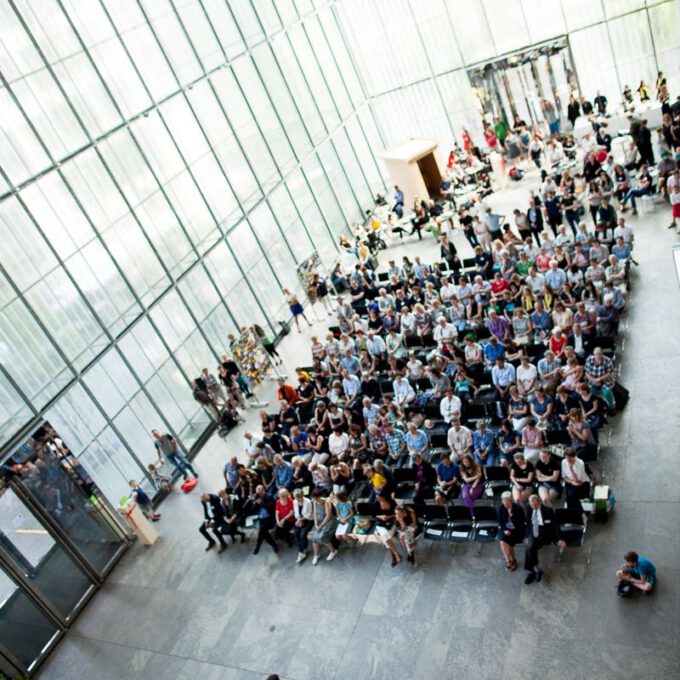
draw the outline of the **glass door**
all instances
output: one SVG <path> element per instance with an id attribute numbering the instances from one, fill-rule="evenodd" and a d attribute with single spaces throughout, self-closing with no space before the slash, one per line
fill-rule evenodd
<path id="1" fill-rule="evenodd" d="M 24 582 L 46 605 L 59 618 L 67 623 L 94 588 L 95 579 L 79 566 L 68 552 L 57 541 L 11 484 L 5 484 L 0 490 L 0 560 L 15 577 Z"/>
<path id="2" fill-rule="evenodd" d="M 127 547 L 127 541 L 104 497 L 87 472 L 54 430 L 47 423 L 14 453 L 9 462 L 14 463 L 12 481 L 13 486 L 42 522 L 48 524 L 82 565 L 99 580 L 108 572 Z"/>
<path id="3" fill-rule="evenodd" d="M 64 633 L 61 626 L 40 607 L 20 586 L 18 581 L 11 577 L 0 568 L 0 678 L 4 674 L 10 678 L 21 677 L 18 673 L 31 673 Z"/>

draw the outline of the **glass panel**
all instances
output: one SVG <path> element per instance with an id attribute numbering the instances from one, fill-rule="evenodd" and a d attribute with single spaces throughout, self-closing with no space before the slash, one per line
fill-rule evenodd
<path id="1" fill-rule="evenodd" d="M 19 476 L 26 489 L 70 540 L 76 549 L 98 573 L 102 573 L 122 547 L 123 541 L 110 524 L 111 520 L 104 511 L 101 492 L 94 483 L 89 470 L 78 461 L 68 446 L 48 424 L 38 430 L 13 456 L 11 460 L 21 462 L 23 466 Z M 117 499 L 110 497 L 110 501 L 115 504 Z"/>
<path id="2" fill-rule="evenodd" d="M 495 55 L 496 53 L 482 3 L 477 0 L 452 0 L 449 4 L 449 10 L 458 43 L 462 51 L 465 62 L 469 65 Z M 455 20 L 460 17 L 465 17 L 464 22 Z"/>
<path id="3" fill-rule="evenodd" d="M 486 17 L 490 26 L 497 54 L 502 54 L 521 47 L 528 46 L 530 42 L 520 0 L 483 0 Z"/>
<path id="4" fill-rule="evenodd" d="M 22 665 L 30 670 L 35 662 L 45 649 L 59 634 L 58 628 L 47 618 L 6 573 L 0 571 L 0 638 L 5 646 L 19 661 Z"/>
<path id="5" fill-rule="evenodd" d="M 561 0 L 562 5 L 568 29 L 570 31 L 595 23 L 603 19 L 603 3 L 590 0 Z"/>
<path id="6" fill-rule="evenodd" d="M 0 552 L 29 580 L 32 585 L 63 617 L 68 619 L 81 600 L 93 586 L 92 582 L 79 568 L 11 487 L 5 485 L 4 480 L 0 482 L 0 508 Z M 56 502 L 59 492 L 50 488 L 52 505 Z"/>

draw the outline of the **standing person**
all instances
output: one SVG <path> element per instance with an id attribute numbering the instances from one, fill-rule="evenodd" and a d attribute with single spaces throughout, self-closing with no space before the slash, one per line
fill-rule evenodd
<path id="1" fill-rule="evenodd" d="M 310 328 L 312 325 L 309 321 L 304 313 L 304 309 L 297 296 L 285 287 L 282 291 L 286 297 L 287 304 L 292 315 L 298 332 L 301 333 L 298 317 L 302 316 Z"/>
<path id="2" fill-rule="evenodd" d="M 262 543 L 266 541 L 272 548 L 274 553 L 278 553 L 279 549 L 277 543 L 269 532 L 275 527 L 275 513 L 274 500 L 266 491 L 265 487 L 261 484 L 256 487 L 254 495 L 251 500 L 255 511 L 258 517 L 258 532 L 255 549 L 252 554 L 258 554 L 260 550 Z"/>
<path id="3" fill-rule="evenodd" d="M 559 115 L 553 103 L 544 99 L 542 102 L 542 108 L 544 116 L 549 128 L 551 135 L 556 135 L 559 131 Z"/>
<path id="4" fill-rule="evenodd" d="M 483 134 L 487 145 L 491 151 L 496 149 L 498 142 L 497 136 L 494 129 L 487 123 L 485 121 L 484 126 L 484 130 Z"/>
<path id="5" fill-rule="evenodd" d="M 638 127 L 635 139 L 640 156 L 640 162 L 644 164 L 654 165 L 655 161 L 654 157 L 651 132 L 647 126 L 647 120 L 643 119 Z"/>
<path id="6" fill-rule="evenodd" d="M 506 567 L 509 571 L 513 571 L 517 569 L 517 562 L 514 549 L 514 546 L 524 541 L 526 530 L 526 518 L 523 506 L 514 502 L 510 491 L 505 491 L 501 496 L 501 504 L 498 509 L 498 538 L 501 550 L 506 562 Z"/>
<path id="7" fill-rule="evenodd" d="M 220 554 L 226 550 L 228 546 L 223 537 L 223 529 L 225 529 L 225 519 L 224 510 L 221 499 L 218 495 L 214 494 L 203 493 L 200 497 L 201 503 L 203 507 L 204 519 L 199 528 L 199 532 L 209 542 L 205 550 L 210 551 L 216 544 L 215 539 L 210 536 L 208 529 L 212 529 L 213 534 L 219 543 L 218 554 Z"/>
<path id="8" fill-rule="evenodd" d="M 276 349 L 274 343 L 270 340 L 262 327 L 256 324 L 252 327 L 266 352 L 269 354 L 275 364 L 280 365 L 283 363 L 281 358 Z"/>
<path id="9" fill-rule="evenodd" d="M 633 551 L 629 551 L 624 556 L 625 563 L 617 573 L 619 579 L 618 590 L 618 594 L 622 596 L 629 595 L 633 587 L 638 589 L 645 593 L 650 593 L 653 588 L 656 576 L 656 567 L 646 558 Z"/>
<path id="10" fill-rule="evenodd" d="M 505 146 L 505 140 L 508 134 L 508 127 L 505 121 L 500 118 L 501 117 L 496 117 L 495 120 L 494 131 L 498 140 L 499 144 L 503 147 Z"/>
<path id="11" fill-rule="evenodd" d="M 567 110 L 567 116 L 573 128 L 577 119 L 580 115 L 580 106 L 578 100 L 572 95 L 570 95 Z"/>
<path id="12" fill-rule="evenodd" d="M 594 99 L 593 102 L 599 114 L 603 116 L 606 114 L 607 105 L 608 101 L 606 97 L 598 90 Z"/>
<path id="13" fill-rule="evenodd" d="M 178 445 L 176 439 L 170 434 L 161 435 L 159 431 L 155 429 L 151 431 L 160 465 L 164 463 L 163 455 L 171 462 L 177 471 L 186 481 L 189 471 L 198 480 L 198 475 L 194 468 Z"/>
<path id="14" fill-rule="evenodd" d="M 390 553 L 392 559 L 391 566 L 395 567 L 403 561 L 395 545 L 394 539 L 395 531 L 395 518 L 396 504 L 391 495 L 384 494 L 380 491 L 376 491 L 376 500 L 378 504 L 378 508 L 376 516 L 376 526 L 375 533 Z"/>
<path id="15" fill-rule="evenodd" d="M 672 208 L 672 217 L 678 234 L 680 234 L 680 182 L 676 182 L 670 189 L 669 197 Z"/>
<path id="16" fill-rule="evenodd" d="M 529 499 L 529 504 L 526 515 L 526 528 L 528 539 L 524 567 L 528 574 L 525 579 L 525 584 L 530 584 L 535 581 L 539 583 L 543 576 L 543 572 L 539 567 L 539 550 L 543 547 L 555 542 L 562 551 L 567 545 L 560 537 L 559 525 L 555 518 L 555 513 L 553 509 L 541 503 L 540 496 L 533 494 Z"/>
<path id="17" fill-rule="evenodd" d="M 231 379 L 236 381 L 238 387 L 248 399 L 254 396 L 251 390 L 248 382 L 234 359 L 229 357 L 226 353 L 221 356 L 221 365 Z"/>
<path id="18" fill-rule="evenodd" d="M 130 480 L 129 484 L 132 491 L 130 495 L 131 499 L 140 509 L 145 516 L 150 520 L 154 522 L 160 520 L 161 516 L 160 514 L 155 512 L 153 508 L 152 500 L 136 480 Z"/>
<path id="19" fill-rule="evenodd" d="M 220 413 L 217 406 L 211 397 L 204 380 L 201 378 L 192 381 L 192 394 L 195 401 L 203 407 L 216 422 L 219 422 L 220 418 Z"/>

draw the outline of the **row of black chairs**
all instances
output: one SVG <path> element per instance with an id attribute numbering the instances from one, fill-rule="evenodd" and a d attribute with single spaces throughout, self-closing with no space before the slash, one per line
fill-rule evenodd
<path id="1" fill-rule="evenodd" d="M 421 528 L 421 538 L 437 542 L 464 543 L 468 542 L 489 543 L 497 540 L 499 529 L 497 507 L 489 505 L 481 505 L 473 507 L 473 515 L 466 506 L 445 506 L 430 504 L 413 506 Z M 555 519 L 559 526 L 561 537 L 569 547 L 583 547 L 586 530 L 586 523 L 583 512 L 579 509 L 567 508 L 557 508 L 555 512 Z M 356 505 L 357 514 L 374 520 L 381 512 L 377 503 L 359 502 Z M 369 533 L 373 531 L 373 526 Z"/>

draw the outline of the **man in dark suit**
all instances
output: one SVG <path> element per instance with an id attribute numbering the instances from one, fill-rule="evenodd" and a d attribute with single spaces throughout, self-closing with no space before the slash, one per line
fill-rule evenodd
<path id="1" fill-rule="evenodd" d="M 525 584 L 541 581 L 544 572 L 538 567 L 539 557 L 539 550 L 543 547 L 550 544 L 557 544 L 561 550 L 567 545 L 560 537 L 559 525 L 556 520 L 554 509 L 542 504 L 539 496 L 534 494 L 530 496 L 526 516 L 527 532 L 527 546 L 525 556 L 524 569 L 529 572 L 525 580 Z"/>
<path id="2" fill-rule="evenodd" d="M 203 507 L 204 519 L 199 528 L 199 532 L 204 536 L 208 543 L 206 551 L 211 550 L 216 544 L 215 539 L 209 534 L 208 529 L 211 528 L 213 533 L 220 545 L 218 552 L 219 555 L 227 549 L 227 545 L 220 530 L 225 521 L 224 509 L 219 495 L 203 493 L 200 498 Z"/>

